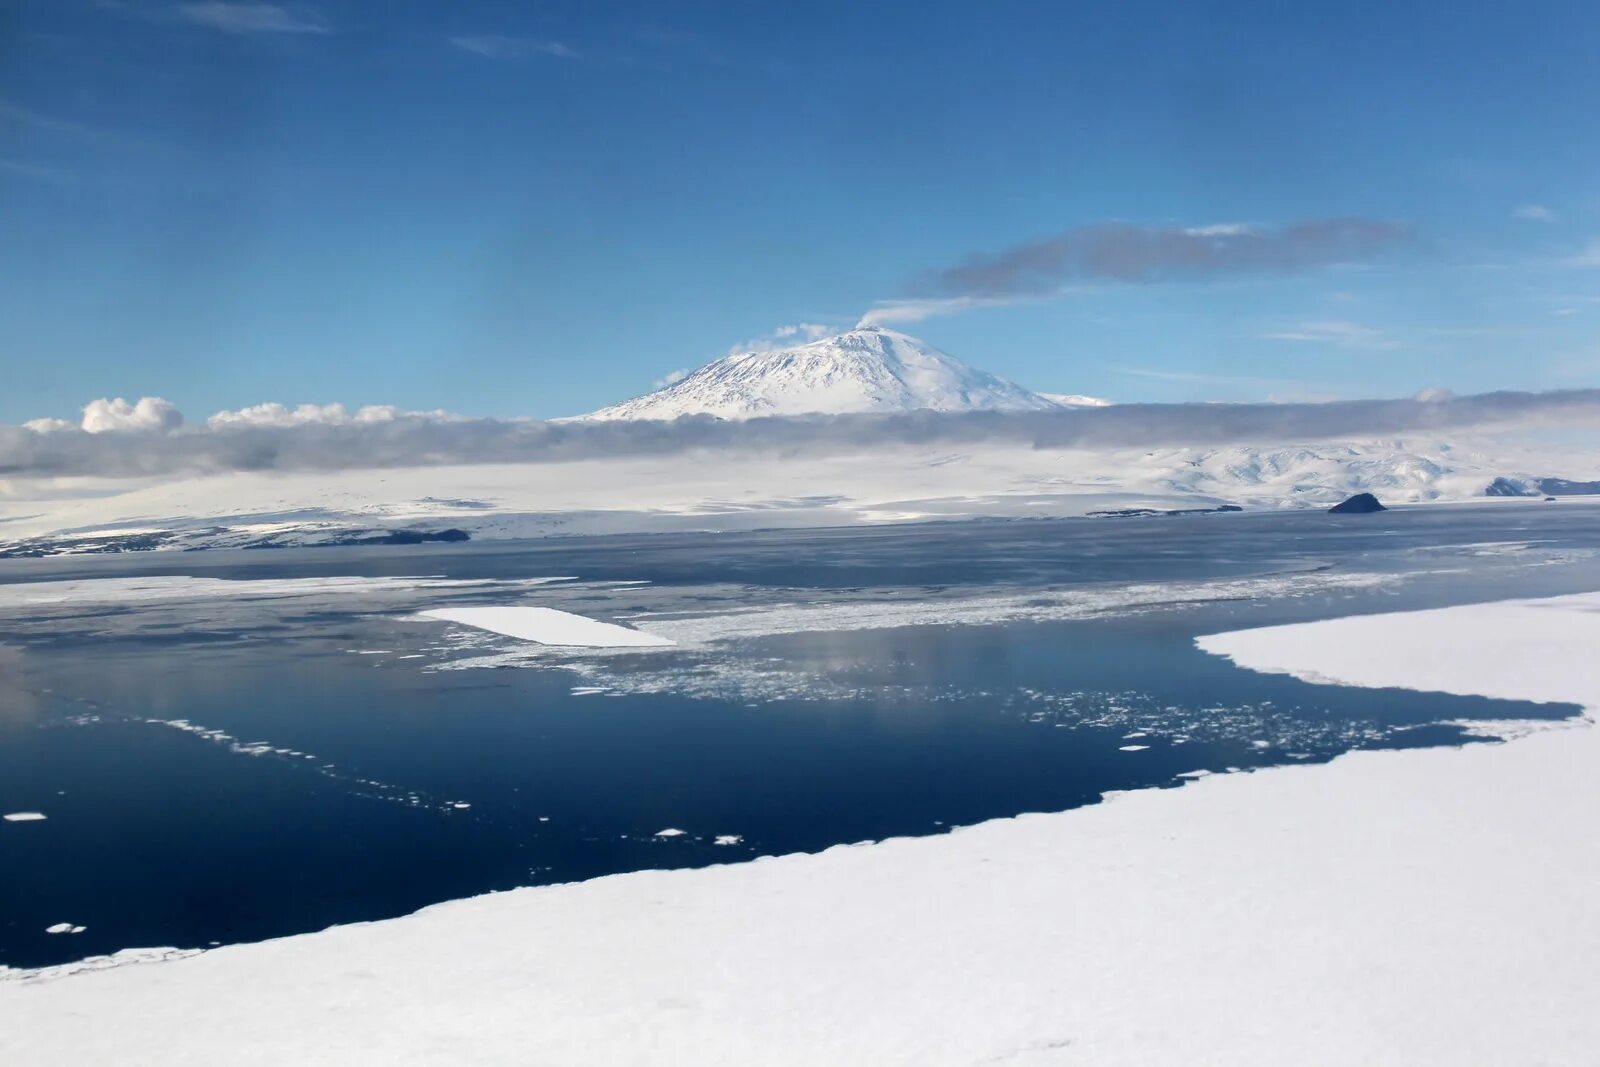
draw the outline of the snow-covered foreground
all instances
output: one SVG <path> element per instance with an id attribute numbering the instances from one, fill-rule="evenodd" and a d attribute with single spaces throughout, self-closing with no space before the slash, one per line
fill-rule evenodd
<path id="1" fill-rule="evenodd" d="M 1093 808 L 986 823 L 949 834 L 694 871 L 646 872 L 452 902 L 405 918 L 95 973 L 0 983 L 0 1061 L 8 1063 L 582 1063 L 1585 1064 L 1599 1045 L 1600 890 L 1600 736 L 1586 727 L 1539 732 L 1504 745 L 1349 754 L 1328 765 L 1205 778 L 1177 790 L 1130 792 Z M 1250 667 L 1357 685 L 1425 688 L 1600 706 L 1600 593 L 1364 618 L 1209 637 L 1204 646 Z"/>
<path id="2" fill-rule="evenodd" d="M 1600 476 L 1600 454 L 1494 439 L 1445 444 L 1430 440 L 1106 450 L 1036 448 L 990 442 L 969 448 L 897 448 L 816 456 L 688 454 L 564 462 L 308 472 L 243 472 L 173 479 L 25 479 L 0 483 L 0 554 L 337 543 L 390 536 L 394 531 L 484 539 L 557 535 L 825 526 L 945 519 L 1080 516 L 1104 509 L 1329 506 L 1356 492 L 1373 491 L 1386 503 L 1481 499 L 1496 477 Z"/>

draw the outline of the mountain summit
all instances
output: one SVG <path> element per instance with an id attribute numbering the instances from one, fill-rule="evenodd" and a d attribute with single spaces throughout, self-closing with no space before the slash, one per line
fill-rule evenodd
<path id="1" fill-rule="evenodd" d="M 730 419 L 823 413 L 899 412 L 923 409 L 946 412 L 986 410 L 1052 410 L 1061 406 L 1055 401 L 967 365 L 913 337 L 880 327 L 863 327 L 823 339 L 786 348 L 733 354 L 715 361 L 665 388 L 585 416 L 597 420 L 666 420 L 693 414 Z"/>

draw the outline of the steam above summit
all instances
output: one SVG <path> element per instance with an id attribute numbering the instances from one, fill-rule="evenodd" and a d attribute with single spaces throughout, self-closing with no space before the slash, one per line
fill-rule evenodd
<path id="1" fill-rule="evenodd" d="M 712 362 L 680 380 L 654 392 L 592 413 L 587 418 L 597 420 L 668 420 L 687 415 L 706 415 L 735 420 L 766 416 L 912 411 L 1051 410 L 1060 404 L 989 373 L 977 370 L 917 339 L 882 327 L 865 327 L 788 348 L 734 354 Z"/>

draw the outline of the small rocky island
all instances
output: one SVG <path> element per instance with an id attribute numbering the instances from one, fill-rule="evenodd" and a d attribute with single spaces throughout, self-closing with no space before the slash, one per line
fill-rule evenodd
<path id="1" fill-rule="evenodd" d="M 1364 492 L 1352 496 L 1329 509 L 1329 513 L 1336 514 L 1367 514 L 1389 510 L 1370 492 Z"/>

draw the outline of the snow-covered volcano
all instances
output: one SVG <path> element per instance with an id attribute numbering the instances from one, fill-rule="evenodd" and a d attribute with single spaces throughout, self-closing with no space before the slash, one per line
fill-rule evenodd
<path id="1" fill-rule="evenodd" d="M 640 419 L 667 420 L 695 413 L 729 419 L 820 413 L 896 412 L 923 409 L 947 412 L 986 410 L 1051 410 L 1062 405 L 994 375 L 977 370 L 915 338 L 880 327 L 863 327 L 816 341 L 786 348 L 728 355 L 655 392 L 591 413 L 587 418 L 601 420 Z"/>

